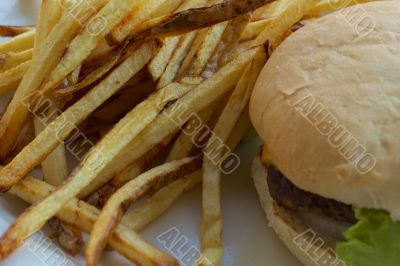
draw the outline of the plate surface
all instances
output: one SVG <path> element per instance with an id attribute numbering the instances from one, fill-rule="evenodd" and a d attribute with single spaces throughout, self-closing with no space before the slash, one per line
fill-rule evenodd
<path id="1" fill-rule="evenodd" d="M 224 265 L 235 265 L 240 266 L 244 265 L 255 266 L 269 265 L 276 266 L 300 266 L 299 262 L 290 254 L 268 226 L 265 217 L 258 200 L 250 175 L 250 163 L 260 144 L 258 140 L 251 140 L 241 145 L 237 152 L 242 159 L 240 168 L 232 175 L 224 177 L 222 188 L 223 204 L 225 254 Z M 199 231 L 201 220 L 201 189 L 197 188 L 183 196 L 172 209 L 142 232 L 144 237 L 150 242 L 181 259 L 187 259 L 182 253 L 190 249 L 197 250 L 199 243 Z M 54 244 L 46 238 L 46 228 L 39 232 L 7 260 L 0 262 L 1 266 L 40 266 L 45 265 L 60 266 L 85 265 L 83 255 L 73 258 L 67 256 Z M 40 0 L 0 0 L 0 24 L 19 25 L 35 25 Z M 0 199 L 0 233 L 3 233 L 14 220 L 28 205 L 14 197 L 6 195 Z M 157 238 L 166 232 L 184 240 L 181 250 L 177 248 L 166 248 Z M 101 261 L 102 265 L 111 265 L 115 266 L 130 265 L 126 260 L 122 258 L 115 252 L 108 252 Z M 190 266 L 194 264 L 189 260 L 180 264 Z M 4 100 L 0 107 L 4 107 Z"/>

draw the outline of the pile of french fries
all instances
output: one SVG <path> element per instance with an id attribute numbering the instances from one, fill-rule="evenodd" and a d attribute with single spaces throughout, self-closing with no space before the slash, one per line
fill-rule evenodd
<path id="1" fill-rule="evenodd" d="M 258 76 L 269 56 L 292 31 L 292 26 L 305 18 L 311 19 L 333 8 L 349 4 L 349 0 L 224 0 L 47 0 L 42 2 L 37 27 L 0 26 L 0 35 L 10 39 L 0 44 L 0 96 L 13 91 L 13 97 L 0 118 L 0 156 L 3 166 L 0 171 L 0 192 L 14 194 L 32 205 L 15 222 L 0 239 L 0 259 L 6 258 L 34 233 L 49 222 L 57 233 L 60 245 L 72 254 L 78 254 L 83 248 L 82 232 L 90 234 L 85 250 L 87 265 L 96 265 L 107 245 L 135 264 L 142 265 L 178 265 L 177 260 L 146 242 L 138 232 L 168 210 L 181 195 L 198 184 L 203 182 L 203 221 L 201 231 L 202 253 L 197 265 L 221 265 L 223 256 L 221 203 L 220 194 L 221 166 L 214 161 L 223 162 L 228 153 L 215 143 L 222 143 L 232 151 L 238 146 L 250 125 L 247 109 L 248 101 Z M 28 174 L 37 167 L 42 167 L 43 179 L 32 178 Z M 67 159 L 69 153 L 79 161 L 72 171 Z M 135 209 L 129 208 L 141 199 L 146 199 Z M 212 134 L 204 134 L 204 128 L 212 128 Z"/>

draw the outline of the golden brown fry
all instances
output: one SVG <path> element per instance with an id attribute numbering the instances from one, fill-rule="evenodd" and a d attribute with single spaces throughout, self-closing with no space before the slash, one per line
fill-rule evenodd
<path id="1" fill-rule="evenodd" d="M 198 51 L 199 48 L 202 44 L 207 34 L 209 29 L 207 27 L 206 29 L 202 29 L 198 31 L 197 35 L 193 41 L 190 45 L 190 48 L 186 54 L 183 61 L 181 63 L 177 72 L 174 79 L 181 80 L 185 77 L 187 70 L 192 64 L 195 59 L 195 56 Z"/>
<path id="2" fill-rule="evenodd" d="M 169 185 L 163 188 L 158 191 L 143 204 L 125 215 L 122 220 L 122 223 L 129 225 L 130 228 L 137 231 L 141 231 L 147 226 L 154 221 L 169 209 L 180 197 L 185 192 L 190 190 L 201 182 L 202 176 L 202 171 L 197 171 L 180 179 Z"/>
<path id="3" fill-rule="evenodd" d="M 160 45 L 155 41 L 151 41 L 144 44 L 119 66 L 105 79 L 66 111 L 52 122 L 42 133 L 8 164 L 5 168 L 0 171 L 0 191 L 6 191 L 9 189 L 32 170 L 36 166 L 63 140 L 86 118 L 96 109 L 109 98 L 127 81 L 134 75 L 140 71 L 149 61 L 157 50 Z M 45 102 L 47 98 L 41 100 Z"/>
<path id="4" fill-rule="evenodd" d="M 85 158 L 72 173 L 63 185 L 34 207 L 28 210 L 18 218 L 12 227 L 8 230 L 0 241 L 0 255 L 6 256 L 16 248 L 25 239 L 38 230 L 68 202 L 72 198 L 76 196 L 85 188 L 94 181 L 99 174 L 104 170 L 110 171 L 115 162 L 115 156 L 121 152 L 132 139 L 136 137 L 143 129 L 153 122 L 166 105 L 171 101 L 177 100 L 188 91 L 186 90 L 177 91 L 175 88 L 168 87 L 157 92 L 141 103 L 116 124 L 112 130 L 94 147 L 88 153 Z M 42 216 L 36 217 L 38 212 Z"/>
<path id="5" fill-rule="evenodd" d="M 202 43 L 199 48 L 199 49 L 195 55 L 195 59 L 189 68 L 187 72 L 189 76 L 197 76 L 202 74 L 202 72 L 211 58 L 213 53 L 220 43 L 223 35 L 228 25 L 228 22 L 224 22 L 211 27 L 208 31 Z"/>
<path id="6" fill-rule="evenodd" d="M 249 117 L 249 113 L 246 108 L 246 111 L 242 113 L 241 118 L 240 116 L 239 120 L 235 126 L 235 128 L 232 133 L 227 142 L 226 143 L 228 147 L 230 147 L 231 150 L 235 150 L 236 148 L 240 143 L 247 132 L 251 129 L 252 125 Z"/>
<path id="7" fill-rule="evenodd" d="M 120 187 L 140 174 L 145 170 L 152 164 L 153 164 L 155 159 L 166 149 L 171 140 L 175 136 L 171 135 L 172 136 L 167 137 L 164 141 L 156 146 L 146 154 L 137 161 L 129 166 L 120 173 L 116 175 L 114 179 L 110 182 L 112 186 L 118 188 Z"/>
<path id="8" fill-rule="evenodd" d="M 177 161 L 170 162 L 155 168 L 147 172 L 142 174 L 122 187 L 108 200 L 91 232 L 89 242 L 86 249 L 86 260 L 88 266 L 95 266 L 97 263 L 110 235 L 111 235 L 115 228 L 122 218 L 123 214 L 130 205 L 139 200 L 151 191 L 156 191 L 165 186 L 182 177 L 199 169 L 202 161 L 200 156 L 195 157 L 190 157 Z"/>
<path id="9" fill-rule="evenodd" d="M 58 22 L 62 16 L 63 10 L 62 6 L 58 0 L 46 0 L 41 2 L 41 7 L 39 13 L 38 24 L 37 22 L 36 33 L 34 43 L 34 51 L 36 57 L 39 53 L 44 41 L 47 37 L 52 29 Z"/>
<path id="10" fill-rule="evenodd" d="M 34 48 L 35 57 L 37 57 L 40 52 L 40 50 L 43 46 L 45 40 L 53 28 L 59 21 L 62 15 L 62 5 L 56 0 L 47 0 L 42 2 L 39 14 L 39 20 L 36 28 L 36 32 Z M 60 144 L 42 163 L 42 168 L 44 179 L 44 181 L 52 185 L 57 186 L 63 183 L 68 174 L 68 169 L 64 145 Z M 33 114 L 34 118 L 34 124 L 36 135 L 39 135 L 48 125 L 52 121 L 59 115 L 59 111 L 53 100 L 53 103 L 48 107 L 49 109 L 39 114 Z"/>
<path id="11" fill-rule="evenodd" d="M 173 82 L 174 82 L 179 69 L 189 50 L 191 49 L 193 41 L 194 41 L 198 32 L 190 32 L 182 37 L 179 44 L 167 66 L 164 73 L 161 76 L 157 86 L 158 89 L 162 88 Z"/>
<path id="12" fill-rule="evenodd" d="M 281 12 L 282 8 L 285 6 L 288 1 L 283 1 L 279 0 L 266 5 L 256 10 L 252 13 L 251 21 L 254 22 L 262 20 L 271 19 Z"/>
<path id="13" fill-rule="evenodd" d="M 260 20 L 249 23 L 245 29 L 244 30 L 241 37 L 241 41 L 246 41 L 251 40 L 257 37 L 267 26 L 273 19 L 271 18 L 267 18 L 269 19 Z"/>
<path id="14" fill-rule="evenodd" d="M 267 26 L 258 36 L 253 42 L 252 46 L 259 46 L 264 44 L 268 42 L 271 47 L 274 48 L 278 45 L 284 33 L 292 27 L 296 23 L 302 19 L 320 0 L 282 0 L 283 7 L 279 15 L 274 18 Z"/>
<path id="15" fill-rule="evenodd" d="M 174 83 L 153 94 L 144 102 L 143 102 L 134 109 L 124 119 L 130 119 L 142 121 L 136 125 L 132 123 L 132 126 L 137 126 L 135 127 L 143 126 L 143 123 L 154 125 L 154 123 L 150 123 L 144 119 L 150 117 L 154 118 L 155 113 L 161 112 L 170 102 L 174 102 L 193 88 L 192 86 L 183 85 L 178 83 Z M 114 177 L 116 174 L 121 172 L 133 162 L 143 156 L 147 152 L 151 150 L 150 149 L 137 158 L 130 160 L 126 157 L 122 160 L 117 155 L 113 158 L 106 157 L 111 160 L 110 165 L 102 165 L 102 171 L 94 179 L 94 175 L 89 177 L 93 179 L 80 193 L 79 198 L 85 198 L 90 195 L 95 191 L 100 188 Z M 119 145 L 115 145 L 112 148 L 119 150 L 121 146 L 125 149 L 129 149 L 129 142 L 128 140 L 133 138 L 135 134 L 135 131 L 129 130 L 129 126 L 124 126 L 125 121 L 121 119 L 117 125 L 122 127 L 129 132 L 115 140 Z M 143 117 L 141 118 L 134 115 L 138 107 L 144 111 Z M 106 137 L 115 139 L 111 134 L 114 130 L 115 133 L 118 128 L 114 127 L 113 130 Z M 167 138 L 166 135 L 160 142 Z M 144 106 L 144 103 L 150 106 Z M 120 155 L 121 151 L 116 154 Z M 110 152 L 106 152 L 107 156 Z M 123 132 L 118 132 L 120 135 Z"/>
<path id="16" fill-rule="evenodd" d="M 129 12 L 138 2 L 135 0 L 111 0 L 105 1 L 105 5 L 99 11 L 89 25 L 75 37 L 69 45 L 64 55 L 59 63 L 51 72 L 45 83 L 41 88 L 41 91 L 45 93 L 63 81 L 63 79 L 84 61 L 104 38 Z"/>
<path id="17" fill-rule="evenodd" d="M 232 94 L 215 127 L 213 137 L 210 139 L 204 152 L 205 153 L 203 167 L 203 217 L 201 237 L 202 247 L 202 259 L 198 265 L 221 265 L 223 255 L 222 232 L 222 218 L 220 200 L 221 165 L 224 160 L 225 156 L 229 155 L 229 150 L 221 149 L 221 145 L 227 142 L 242 113 L 247 105 L 253 88 L 266 60 L 264 52 L 259 52 L 243 74 L 240 80 Z"/>
<path id="18" fill-rule="evenodd" d="M 90 65 L 92 61 L 96 61 L 95 62 L 99 60 L 111 52 L 114 48 L 114 47 L 109 46 L 105 39 L 104 38 L 100 40 L 96 47 L 87 58 L 84 62 L 83 64 L 86 65 Z"/>
<path id="19" fill-rule="evenodd" d="M 252 11 L 274 0 L 252 0 L 246 1 L 226 0 L 221 3 L 216 4 L 208 7 L 186 10 L 170 16 L 166 16 L 161 19 L 156 19 L 143 25 L 139 32 L 136 31 L 132 38 L 137 39 L 142 39 L 147 38 L 150 36 L 168 36 L 175 35 L 214 25 L 224 21 L 230 20 L 236 17 Z"/>
<path id="20" fill-rule="evenodd" d="M 10 157 L 11 158 L 5 162 L 8 162 L 13 158 L 26 146 L 35 138 L 35 131 L 32 119 L 29 119 L 26 125 L 22 131 L 20 136 L 19 137 L 15 147 L 14 146 L 13 152 Z"/>
<path id="21" fill-rule="evenodd" d="M 141 265 L 175 265 L 176 263 L 174 259 L 158 250 L 148 243 L 139 235 L 124 225 L 120 223 L 109 240 L 110 247 L 112 247 L 122 255 L 132 262 Z M 90 232 L 97 219 L 100 212 L 99 210 L 83 201 L 79 201 L 78 199 L 71 199 L 56 216 L 65 222 L 72 224 L 78 227 L 83 231 Z M 31 177 L 28 177 L 23 180 L 10 191 L 11 194 L 15 195 L 32 204 L 36 204 L 51 193 L 55 188 L 46 183 Z"/>
<path id="22" fill-rule="evenodd" d="M 0 72 L 0 95 L 1 95 L 7 92 L 12 89 L 15 89 L 21 81 L 23 77 L 28 70 L 31 64 L 31 60 L 29 60 L 19 65 L 4 72 Z"/>
<path id="23" fill-rule="evenodd" d="M 65 148 L 63 144 L 60 144 L 42 163 L 42 169 L 43 173 L 44 181 L 52 185 L 57 186 L 62 184 L 69 173 L 68 168 L 66 157 Z M 41 117 L 37 116 L 34 119 L 34 123 L 36 135 L 39 135 L 56 116 L 45 116 Z M 49 111 L 52 114 L 57 114 L 55 105 L 49 107 Z"/>
<path id="24" fill-rule="evenodd" d="M 183 193 L 190 190 L 201 182 L 202 178 L 202 171 L 199 171 L 186 176 L 163 188 L 158 191 L 143 204 L 133 210 L 125 215 L 122 220 L 122 223 L 128 225 L 132 230 L 140 231 L 163 214 L 165 212 L 178 200 Z M 241 141 L 246 132 L 251 126 L 250 118 L 246 110 L 242 115 L 234 129 L 232 134 L 226 144 L 234 151 Z"/>
<path id="25" fill-rule="evenodd" d="M 155 146 L 163 141 L 170 136 L 177 133 L 182 126 L 195 114 L 202 110 L 210 104 L 224 95 L 234 86 L 240 77 L 240 73 L 244 68 L 246 64 L 250 62 L 259 49 L 252 49 L 243 53 L 213 76 L 196 87 L 168 108 L 150 125 L 126 146 L 124 150 L 119 153 L 115 158 L 114 163 L 110 168 L 105 170 L 98 178 L 91 183 L 92 189 L 101 187 L 112 178 L 115 172 L 120 172 L 133 162 L 140 158 Z M 88 194 L 82 193 L 86 196 L 94 191 L 90 189 Z"/>
<path id="26" fill-rule="evenodd" d="M 0 71 L 5 71 L 10 69 L 16 67 L 21 64 L 32 59 L 33 51 L 33 49 L 29 49 L 19 52 L 11 52 L 0 56 Z"/>
<path id="27" fill-rule="evenodd" d="M 224 55 L 231 53 L 238 44 L 240 40 L 240 37 L 244 29 L 248 24 L 250 18 L 250 14 L 245 14 L 234 19 L 228 23 L 224 32 L 218 45 L 215 49 L 211 59 L 206 63 L 208 63 L 204 70 L 202 74 L 204 77 L 208 77 L 213 74 L 223 65 L 223 61 Z"/>
<path id="28" fill-rule="evenodd" d="M 56 0 L 47 0 L 42 2 L 41 8 L 39 14 L 39 20 L 36 29 L 36 33 L 34 47 L 34 52 L 36 58 L 39 55 L 45 40 L 51 31 L 61 18 L 63 11 L 62 5 Z M 51 185 L 58 186 L 62 184 L 69 173 L 68 168 L 64 143 L 62 143 L 56 147 L 52 153 L 48 155 L 46 159 L 42 163 L 43 180 Z M 82 235 L 81 231 L 70 224 L 55 220 L 55 224 L 59 225 L 57 232 L 58 234 L 57 239 L 61 247 L 62 247 L 69 252 L 75 254 L 81 250 L 83 243 Z M 34 118 L 34 125 L 37 136 L 48 126 L 48 124 L 52 121 L 59 115 L 60 111 L 56 99 L 54 99 L 46 112 L 42 112 L 41 114 L 33 114 Z M 70 83 L 75 83 L 79 75 L 79 67 L 78 70 L 74 72 L 68 77 Z"/>
<path id="29" fill-rule="evenodd" d="M 154 162 L 160 154 L 166 147 L 170 141 L 171 138 L 166 139 L 163 143 L 159 144 L 146 154 L 136 161 L 130 165 L 123 171 L 115 176 L 112 180 L 94 193 L 92 195 L 88 200 L 92 205 L 96 206 L 103 207 L 106 202 L 112 195 L 118 189 L 150 168 L 154 163 Z"/>
<path id="30" fill-rule="evenodd" d="M 3 37 L 14 37 L 26 32 L 34 30 L 34 27 L 24 26 L 18 26 L 4 25 L 0 25 L 0 36 Z"/>
<path id="31" fill-rule="evenodd" d="M 178 45 L 181 39 L 181 36 L 176 36 L 172 37 L 169 37 L 164 40 L 164 44 L 159 52 L 148 66 L 149 72 L 152 76 L 154 81 L 158 80 L 164 72 L 172 56 L 174 51 Z M 208 0 L 187 0 L 179 7 L 178 12 L 188 9 L 196 7 L 200 7 L 204 5 Z"/>
<path id="32" fill-rule="evenodd" d="M 110 34 L 106 37 L 109 44 L 114 45 L 123 42 L 129 35 L 133 31 L 140 25 L 147 20 L 151 18 L 154 13 L 160 13 L 160 15 L 167 15 L 163 12 L 169 11 L 158 9 L 165 5 L 169 10 L 171 4 L 176 5 L 175 0 L 137 0 L 135 4 L 121 22 L 121 23 L 114 28 Z"/>
<path id="33" fill-rule="evenodd" d="M 124 44 L 116 49 L 109 55 L 102 59 L 102 63 L 85 77 L 78 84 L 72 85 L 66 88 L 60 89 L 55 90 L 56 95 L 61 96 L 66 96 L 71 95 L 89 86 L 94 83 L 100 79 L 112 69 L 117 63 L 121 59 L 122 53 L 125 48 Z"/>
<path id="34" fill-rule="evenodd" d="M 247 51 L 241 54 L 230 63 L 223 68 L 215 75 L 211 78 L 205 81 L 172 105 L 165 111 L 150 125 L 126 146 L 115 158 L 112 166 L 107 168 L 94 180 L 90 184 L 80 195 L 80 198 L 85 198 L 108 182 L 115 174 L 122 171 L 132 163 L 141 157 L 168 137 L 178 132 L 179 128 L 196 113 L 202 110 L 212 102 L 221 97 L 234 86 L 240 77 L 240 73 L 244 68 L 246 63 L 250 62 L 259 49 L 255 48 Z M 178 85 L 183 86 L 180 84 L 171 84 L 170 86 Z M 182 108 L 183 113 L 177 112 Z M 171 117 L 168 114 L 175 115 Z"/>
<path id="35" fill-rule="evenodd" d="M 23 78 L 10 104 L 1 120 L 0 133 L 0 158 L 5 158 L 12 148 L 29 114 L 29 107 L 26 99 L 35 91 L 39 88 L 43 81 L 59 62 L 64 52 L 67 45 L 80 30 L 82 21 L 89 18 L 104 4 L 105 0 L 88 0 L 86 5 L 79 5 L 79 7 L 72 10 L 66 10 L 58 23 L 49 34 L 43 44 L 43 48 L 37 56 L 33 58 L 31 66 Z M 20 34 L 15 39 L 24 37 L 25 34 Z M 28 32 L 27 34 L 31 33 L 33 42 L 34 33 Z M 25 46 L 23 50 L 27 49 Z"/>
<path id="36" fill-rule="evenodd" d="M 188 71 L 188 76 L 194 76 L 201 75 L 208 62 L 209 62 L 215 50 L 222 41 L 222 37 L 229 23 L 228 22 L 224 22 L 211 27 L 208 33 L 196 55 L 195 54 L 196 59 L 191 66 Z"/>
<path id="37" fill-rule="evenodd" d="M 36 32 L 35 30 L 31 30 L 31 31 L 26 32 L 15 37 L 5 42 L 1 43 L 0 44 L 0 55 L 5 54 L 11 52 L 20 52 L 29 49 L 33 48 L 33 45 Z"/>
<path id="38" fill-rule="evenodd" d="M 171 37 L 165 39 L 163 47 L 161 48 L 159 53 L 154 57 L 152 61 L 148 66 L 149 73 L 150 73 L 154 81 L 157 81 L 161 76 L 164 72 L 168 64 L 171 57 L 172 57 L 173 53 L 181 39 L 180 35 L 179 36 Z"/>
<path id="39" fill-rule="evenodd" d="M 167 157 L 166 162 L 180 159 L 189 156 L 194 146 L 194 141 L 193 139 L 195 135 L 193 131 L 203 129 L 204 126 L 206 126 L 211 116 L 215 111 L 218 107 L 219 101 L 215 102 L 203 110 L 195 117 L 189 120 L 183 131 L 178 137 L 175 141 Z M 191 134 L 186 133 L 191 131 Z"/>

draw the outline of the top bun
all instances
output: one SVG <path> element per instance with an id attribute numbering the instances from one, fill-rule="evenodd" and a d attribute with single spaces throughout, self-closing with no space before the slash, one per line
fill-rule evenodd
<path id="1" fill-rule="evenodd" d="M 344 9 L 311 22 L 290 36 L 272 55 L 261 74 L 253 93 L 250 105 L 250 112 L 252 121 L 266 145 L 266 149 L 273 164 L 299 188 L 334 200 L 364 208 L 383 209 L 389 211 L 396 220 L 400 220 L 400 3 L 396 1 L 382 1 L 360 5 Z"/>

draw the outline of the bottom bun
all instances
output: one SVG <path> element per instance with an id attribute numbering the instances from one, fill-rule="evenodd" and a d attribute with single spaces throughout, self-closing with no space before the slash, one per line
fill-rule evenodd
<path id="1" fill-rule="evenodd" d="M 307 266 L 324 265 L 330 265 L 334 266 L 346 264 L 339 260 L 335 251 L 336 244 L 343 240 L 343 233 L 349 225 L 341 222 L 336 221 L 328 217 L 292 211 L 278 205 L 271 197 L 269 192 L 267 180 L 268 170 L 262 163 L 258 155 L 254 160 L 252 168 L 252 173 L 253 179 L 269 224 L 294 256 L 303 264 Z"/>

